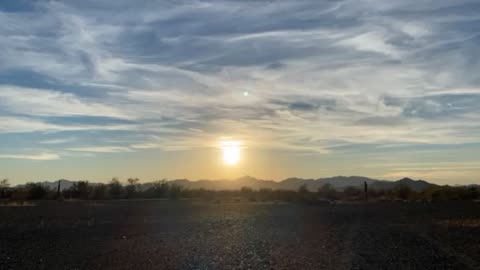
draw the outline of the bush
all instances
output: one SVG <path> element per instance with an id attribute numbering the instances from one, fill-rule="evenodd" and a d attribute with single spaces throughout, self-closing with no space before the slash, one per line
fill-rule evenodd
<path id="1" fill-rule="evenodd" d="M 362 190 L 358 188 L 350 186 L 344 189 L 343 194 L 345 199 L 355 200 L 359 200 L 362 199 Z"/>
<path id="2" fill-rule="evenodd" d="M 71 194 L 73 198 L 86 199 L 88 199 L 90 196 L 91 192 L 91 188 L 88 182 L 89 181 L 81 181 L 74 183 L 72 187 L 71 188 L 72 193 Z"/>
<path id="3" fill-rule="evenodd" d="M 165 180 L 158 180 L 160 181 L 155 181 L 150 189 L 147 191 L 152 197 L 157 198 L 165 198 L 168 196 L 169 190 L 169 186 L 166 182 Z"/>
<path id="4" fill-rule="evenodd" d="M 175 184 L 171 184 L 173 185 L 170 185 L 169 196 L 170 199 L 175 200 L 179 198 L 180 198 L 183 188 L 179 185 Z"/>
<path id="5" fill-rule="evenodd" d="M 105 199 L 108 197 L 107 191 L 107 186 L 104 184 L 98 184 L 94 186 L 93 187 L 93 193 L 92 198 L 96 200 Z"/>
<path id="6" fill-rule="evenodd" d="M 394 196 L 398 199 L 404 200 L 411 199 L 413 195 L 413 192 L 410 187 L 404 184 L 400 184 L 400 185 L 395 186 L 393 190 L 394 194 Z"/>
<path id="7" fill-rule="evenodd" d="M 122 197 L 123 191 L 123 187 L 118 179 L 119 178 L 113 178 L 109 184 L 108 183 L 108 187 L 109 193 L 111 198 L 116 199 L 118 199 Z"/>
<path id="8" fill-rule="evenodd" d="M 332 186 L 331 184 L 327 183 L 321 187 L 319 188 L 317 194 L 318 192 L 319 197 L 330 200 L 334 200 L 338 199 L 337 192 Z"/>
<path id="9" fill-rule="evenodd" d="M 0 199 L 7 198 L 7 194 L 9 189 L 10 184 L 8 179 L 4 179 L 0 181 Z"/>
<path id="10" fill-rule="evenodd" d="M 36 183 L 27 183 L 26 188 L 26 189 L 28 193 L 28 197 L 26 198 L 33 200 L 46 199 L 49 192 L 49 190 L 44 186 L 40 184 Z"/>
<path id="11" fill-rule="evenodd" d="M 12 192 L 10 196 L 10 200 L 17 201 L 23 201 L 28 199 L 29 195 L 29 193 L 27 189 L 23 187 L 19 187 L 21 188 L 15 188 Z"/>
<path id="12" fill-rule="evenodd" d="M 131 198 L 135 197 L 137 191 L 137 187 L 139 180 L 138 178 L 130 178 L 127 180 L 128 184 L 125 189 L 126 190 L 126 194 L 127 198 Z"/>

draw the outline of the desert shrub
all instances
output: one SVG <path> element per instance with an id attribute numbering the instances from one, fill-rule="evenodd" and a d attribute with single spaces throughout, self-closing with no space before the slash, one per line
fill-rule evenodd
<path id="1" fill-rule="evenodd" d="M 27 183 L 25 187 L 28 193 L 28 195 L 27 199 L 36 200 L 42 199 L 46 199 L 49 191 L 46 187 L 38 183 Z"/>
<path id="2" fill-rule="evenodd" d="M 480 192 L 479 187 L 475 186 L 470 186 L 468 187 L 469 199 L 475 200 L 480 199 Z"/>
<path id="3" fill-rule="evenodd" d="M 316 194 L 309 191 L 307 186 L 308 185 L 304 184 L 299 187 L 297 192 L 296 193 L 297 197 L 296 198 L 297 201 L 306 202 L 312 202 L 317 199 L 316 196 L 317 198 Z"/>
<path id="4" fill-rule="evenodd" d="M 373 189 L 369 189 L 369 196 L 372 198 L 381 199 L 385 199 L 387 196 L 388 195 L 386 190 L 381 189 L 377 190 Z"/>
<path id="5" fill-rule="evenodd" d="M 4 179 L 0 181 L 0 199 L 7 198 L 8 191 L 10 186 L 9 181 L 8 179 Z"/>
<path id="6" fill-rule="evenodd" d="M 127 180 L 128 184 L 125 188 L 126 193 L 126 197 L 128 198 L 132 198 L 136 196 L 137 188 L 139 180 L 138 178 L 130 178 Z"/>
<path id="7" fill-rule="evenodd" d="M 24 187 L 20 187 L 12 190 L 12 192 L 10 196 L 10 200 L 17 201 L 23 201 L 28 199 L 29 195 L 29 191 Z"/>
<path id="8" fill-rule="evenodd" d="M 147 195 L 148 193 L 151 197 L 158 198 L 165 198 L 168 196 L 169 190 L 170 189 L 168 184 L 167 184 L 165 180 L 158 180 L 153 183 L 151 187 L 147 190 Z"/>
<path id="9" fill-rule="evenodd" d="M 98 200 L 108 198 L 108 190 L 106 185 L 104 184 L 97 184 L 92 187 L 92 194 L 91 198 Z"/>
<path id="10" fill-rule="evenodd" d="M 337 192 L 332 186 L 331 184 L 327 183 L 318 189 L 317 194 L 318 194 L 320 198 L 322 198 L 330 200 L 334 200 L 338 199 Z"/>
<path id="11" fill-rule="evenodd" d="M 302 184 L 298 189 L 298 193 L 303 194 L 307 194 L 309 192 L 306 184 Z"/>
<path id="12" fill-rule="evenodd" d="M 297 193 L 296 191 L 288 190 L 274 190 L 276 191 L 272 191 L 272 194 L 273 200 L 279 201 L 283 201 L 290 202 L 297 200 Z"/>
<path id="13" fill-rule="evenodd" d="M 362 199 L 362 194 L 363 196 L 362 190 L 356 187 L 348 186 L 343 191 L 343 195 L 344 199 L 357 200 Z"/>
<path id="14" fill-rule="evenodd" d="M 248 187 L 242 187 L 240 190 L 241 193 L 246 196 L 249 196 L 254 192 L 252 188 Z"/>
<path id="15" fill-rule="evenodd" d="M 122 197 L 123 193 L 123 187 L 118 179 L 119 178 L 113 178 L 108 185 L 108 190 L 110 197 L 114 199 L 118 199 Z"/>
<path id="16" fill-rule="evenodd" d="M 191 198 L 198 198 L 204 200 L 209 200 L 214 196 L 216 192 L 211 190 L 207 190 L 202 188 L 198 189 L 193 189 L 189 191 Z"/>
<path id="17" fill-rule="evenodd" d="M 411 188 L 408 185 L 404 184 L 400 184 L 396 186 L 395 186 L 392 191 L 393 191 L 395 198 L 403 200 L 406 200 L 412 198 L 413 194 L 413 192 Z"/>
<path id="18" fill-rule="evenodd" d="M 92 188 L 90 186 L 88 181 L 78 181 L 80 182 L 75 182 L 71 188 L 72 194 L 71 194 L 73 198 L 86 199 L 88 199 L 90 196 Z"/>
<path id="19" fill-rule="evenodd" d="M 478 198 L 478 191 L 476 187 L 474 186 L 467 186 L 463 187 L 456 187 L 455 190 L 457 191 L 458 195 L 458 199 L 463 200 L 474 200 Z"/>
<path id="20" fill-rule="evenodd" d="M 445 186 L 440 186 L 436 187 L 432 187 L 425 190 L 422 194 L 427 200 L 436 201 L 462 200 L 474 200 L 479 198 L 479 192 L 477 187 L 473 186 L 464 187 L 464 186 L 459 187 Z"/>
<path id="21" fill-rule="evenodd" d="M 183 188 L 179 185 L 175 184 L 171 184 L 170 186 L 169 195 L 169 199 L 175 200 L 181 197 L 181 195 Z"/>
<path id="22" fill-rule="evenodd" d="M 257 191 L 258 196 L 254 199 L 252 198 L 252 200 L 268 201 L 272 200 L 274 196 L 273 193 L 274 192 L 272 189 L 268 188 L 262 188 Z M 251 197 L 255 197 L 251 195 L 250 197 Z"/>

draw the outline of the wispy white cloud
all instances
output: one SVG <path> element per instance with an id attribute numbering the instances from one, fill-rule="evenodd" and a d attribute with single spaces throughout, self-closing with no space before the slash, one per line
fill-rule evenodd
<path id="1" fill-rule="evenodd" d="M 341 40 L 338 44 L 342 46 L 351 47 L 355 49 L 360 51 L 373 52 L 383 54 L 390 57 L 397 58 L 401 56 L 401 52 L 394 46 L 388 43 L 384 34 L 377 32 L 366 32 L 368 33 L 363 33 L 353 37 L 347 39 Z"/>
<path id="2" fill-rule="evenodd" d="M 54 132 L 77 131 L 126 131 L 138 129 L 135 125 L 123 124 L 104 124 L 106 123 L 96 125 L 90 124 L 56 124 L 47 122 L 43 120 L 24 117 L 4 116 L 0 116 L 0 134 L 5 133 L 24 133 L 41 132 L 50 133 Z"/>
<path id="3" fill-rule="evenodd" d="M 73 137 L 67 137 L 67 138 L 49 139 L 40 141 L 39 143 L 44 144 L 62 144 L 71 143 L 75 141 L 75 138 Z"/>
<path id="4" fill-rule="evenodd" d="M 112 153 L 125 152 L 129 152 L 132 150 L 131 149 L 127 147 L 117 146 L 93 146 L 89 147 L 79 147 L 67 148 L 66 150 L 82 152 L 86 152 L 105 153 Z"/>
<path id="5" fill-rule="evenodd" d="M 27 115 L 46 116 L 97 116 L 110 117 L 129 118 L 124 113 L 116 109 L 103 104 L 99 104 L 94 101 L 83 100 L 73 94 L 56 91 L 41 89 L 36 89 L 21 87 L 6 85 L 0 85 L 0 105 L 7 110 L 14 113 Z"/>
<path id="6" fill-rule="evenodd" d="M 16 159 L 35 160 L 43 161 L 52 160 L 56 160 L 61 158 L 58 154 L 46 153 L 42 153 L 40 154 L 0 154 L 0 159 Z"/>

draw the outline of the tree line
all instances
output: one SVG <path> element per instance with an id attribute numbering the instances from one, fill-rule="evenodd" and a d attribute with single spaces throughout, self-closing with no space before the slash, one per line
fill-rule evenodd
<path id="1" fill-rule="evenodd" d="M 87 181 L 74 182 L 70 188 L 59 190 L 48 187 L 39 183 L 29 183 L 21 186 L 11 187 L 7 179 L 0 180 L 0 199 L 18 201 L 30 200 L 61 199 L 105 200 L 114 199 L 189 199 L 251 201 L 299 201 L 310 202 L 333 201 L 352 201 L 373 200 L 432 201 L 465 200 L 480 200 L 480 190 L 478 186 L 432 186 L 420 191 L 415 191 L 408 186 L 401 184 L 389 189 L 375 190 L 365 190 L 358 187 L 347 187 L 340 190 L 334 188 L 331 184 L 326 184 L 315 191 L 309 190 L 306 185 L 302 185 L 296 190 L 253 189 L 245 186 L 239 190 L 224 190 L 220 191 L 201 189 L 187 189 L 177 184 L 162 180 L 141 184 L 139 178 L 130 178 L 124 183 L 120 182 L 118 178 L 114 178 L 108 183 L 91 183 Z"/>

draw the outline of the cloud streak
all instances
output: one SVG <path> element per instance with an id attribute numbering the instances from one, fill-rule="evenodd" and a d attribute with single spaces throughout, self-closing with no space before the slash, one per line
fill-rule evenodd
<path id="1" fill-rule="evenodd" d="M 15 159 L 34 160 L 41 161 L 56 160 L 60 159 L 60 156 L 56 154 L 43 153 L 41 154 L 30 154 L 26 155 L 10 154 L 0 154 L 0 159 Z"/>

